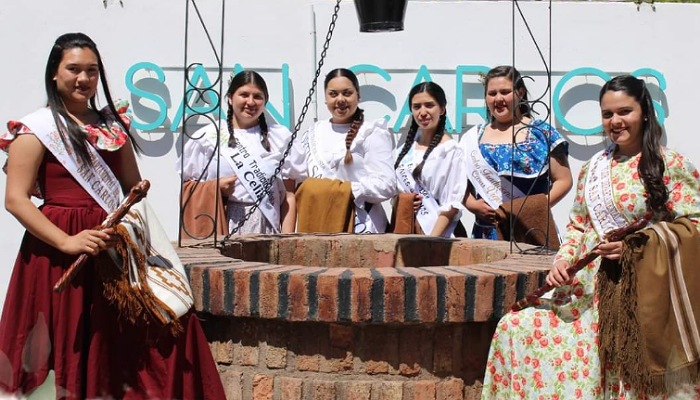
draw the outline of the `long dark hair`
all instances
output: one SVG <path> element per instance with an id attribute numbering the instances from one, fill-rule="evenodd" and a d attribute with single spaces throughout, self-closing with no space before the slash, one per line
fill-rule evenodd
<path id="1" fill-rule="evenodd" d="M 235 75 L 231 80 L 226 94 L 226 98 L 230 98 L 234 94 L 236 90 L 245 85 L 251 84 L 255 86 L 263 92 L 265 99 L 264 103 L 267 104 L 269 98 L 269 94 L 267 86 L 263 78 L 257 72 L 251 71 L 242 71 Z M 263 110 L 258 118 L 261 134 L 261 143 L 266 151 L 270 151 L 270 145 L 268 135 L 268 127 Z M 228 146 L 235 147 L 237 143 L 234 134 L 233 120 L 234 116 L 233 108 L 229 101 L 227 116 L 227 126 L 229 133 L 229 139 Z"/>
<path id="2" fill-rule="evenodd" d="M 669 198 L 668 188 L 663 182 L 665 167 L 661 149 L 661 141 L 663 134 L 663 129 L 657 120 L 652 98 L 643 80 L 634 77 L 630 75 L 622 75 L 614 78 L 605 83 L 601 89 L 599 97 L 599 103 L 602 99 L 604 94 L 609 91 L 616 92 L 620 91 L 635 99 L 640 105 L 643 119 L 642 124 L 642 154 L 638 166 L 638 171 L 647 193 L 646 203 L 648 210 L 652 211 L 659 220 L 668 221 L 674 217 L 666 205 Z"/>
<path id="3" fill-rule="evenodd" d="M 409 108 L 412 108 L 412 101 L 414 96 L 420 93 L 427 93 L 445 110 L 447 103 L 445 92 L 438 84 L 431 82 L 422 82 L 411 89 L 409 93 Z M 420 180 L 423 168 L 426 160 L 430 154 L 441 141 L 444 134 L 446 119 L 446 115 L 442 114 L 440 118 L 434 135 L 426 150 L 421 163 L 416 166 L 412 173 L 413 177 L 417 180 Z M 395 170 L 399 166 L 401 161 L 405 156 L 414 142 L 417 135 L 418 125 L 414 117 L 412 119 L 411 124 L 405 141 L 401 151 L 398 156 L 394 166 Z"/>
<path id="4" fill-rule="evenodd" d="M 47 95 L 47 103 L 64 144 L 68 140 L 71 146 L 82 161 L 91 165 L 90 154 L 87 147 L 87 133 L 69 116 L 54 79 L 57 73 L 65 51 L 75 48 L 89 49 L 94 53 L 97 59 L 100 79 L 107 104 L 115 120 L 120 124 L 124 131 L 130 138 L 137 152 L 139 149 L 126 124 L 119 116 L 111 96 L 107 82 L 103 63 L 96 45 L 92 39 L 83 33 L 66 33 L 57 38 L 49 54 L 45 72 L 45 87 Z M 100 119 L 104 122 L 108 119 L 97 107 L 95 98 L 96 92 L 89 100 L 90 107 L 98 114 Z"/>
<path id="5" fill-rule="evenodd" d="M 527 89 L 519 71 L 515 67 L 504 65 L 492 68 L 485 76 L 484 81 L 484 97 L 486 97 L 489 79 L 500 77 L 507 77 L 513 84 L 513 91 L 518 93 L 521 99 L 518 105 L 518 109 L 522 116 L 531 117 L 530 108 L 528 100 Z M 493 117 L 486 106 L 487 121 L 491 123 Z"/>
<path id="6" fill-rule="evenodd" d="M 352 117 L 352 122 L 347 134 L 345 142 L 346 146 L 346 154 L 344 159 L 344 163 L 347 164 L 351 163 L 353 159 L 350 150 L 351 145 L 355 138 L 364 120 L 364 111 L 358 106 Z M 359 100 L 359 82 L 355 74 L 348 69 L 342 68 L 336 68 L 327 74 L 324 81 L 324 90 L 326 90 L 330 81 L 337 77 L 344 77 L 350 80 L 358 95 Z"/>

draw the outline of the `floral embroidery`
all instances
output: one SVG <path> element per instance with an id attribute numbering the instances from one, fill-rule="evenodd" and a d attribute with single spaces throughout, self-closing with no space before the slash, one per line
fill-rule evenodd
<path id="1" fill-rule="evenodd" d="M 479 143 L 479 147 L 484 158 L 501 175 L 509 175 L 512 167 L 514 176 L 534 178 L 546 167 L 548 161 L 547 156 L 549 149 L 553 149 L 562 144 L 568 147 L 568 143 L 563 138 L 559 132 L 544 121 L 534 120 L 528 130 L 525 140 L 516 144 L 514 152 L 510 143 L 502 144 Z M 485 125 L 480 126 L 479 139 L 484 134 Z"/>
<path id="2" fill-rule="evenodd" d="M 533 187 L 533 184 L 546 170 L 549 161 L 547 156 L 550 151 L 561 145 L 565 146 L 568 153 L 568 144 L 557 130 L 545 122 L 538 120 L 533 120 L 525 138 L 522 142 L 516 143 L 514 152 L 511 143 L 499 144 L 479 143 L 479 148 L 485 161 L 502 176 L 510 176 L 511 172 L 515 178 L 514 183 L 522 192 L 527 193 L 532 186 L 533 188 L 532 194 L 546 193 L 549 189 L 540 183 L 547 183 L 543 180 Z M 494 226 L 477 222 L 472 233 L 473 237 L 496 240 L 497 234 Z M 478 134 L 480 141 L 485 129 L 485 125 L 480 125 Z"/>
<path id="3" fill-rule="evenodd" d="M 88 141 L 99 150 L 115 151 L 122 147 L 126 142 L 127 138 L 127 134 L 121 125 L 115 119 L 108 107 L 104 107 L 100 112 L 106 117 L 106 121 L 103 121 L 97 124 L 85 125 L 84 129 L 87 134 Z M 0 150 L 7 152 L 10 144 L 19 135 L 33 132 L 20 121 L 12 120 L 8 122 L 8 131 L 0 135 Z M 130 126 L 130 117 L 128 113 L 129 104 L 125 101 L 121 101 L 114 104 L 120 119 L 124 122 L 128 129 Z M 64 147 L 61 138 L 57 132 L 52 137 L 51 143 L 59 147 Z M 68 148 L 66 150 L 70 153 L 72 149 Z"/>

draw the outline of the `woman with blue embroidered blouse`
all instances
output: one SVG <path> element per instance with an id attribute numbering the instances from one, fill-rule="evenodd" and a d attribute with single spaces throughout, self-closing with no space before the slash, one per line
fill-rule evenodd
<path id="1" fill-rule="evenodd" d="M 467 156 L 469 186 L 465 198 L 465 207 L 477 216 L 472 234 L 474 238 L 498 239 L 497 224 L 501 222 L 497 210 L 503 203 L 527 196 L 538 194 L 548 195 L 548 203 L 550 208 L 564 197 L 572 187 L 572 177 L 568 162 L 568 144 L 554 128 L 544 121 L 531 119 L 526 88 L 519 72 L 512 66 L 499 66 L 490 70 L 485 77 L 485 100 L 487 108 L 487 123 L 478 125 L 469 130 L 460 140 Z M 543 226 L 535 226 L 536 230 L 547 231 L 547 218 L 542 219 Z"/>

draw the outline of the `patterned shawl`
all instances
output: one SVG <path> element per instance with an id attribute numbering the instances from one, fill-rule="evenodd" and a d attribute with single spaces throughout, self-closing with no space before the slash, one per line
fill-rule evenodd
<path id="1" fill-rule="evenodd" d="M 700 318 L 700 269 L 697 264 L 700 259 L 700 237 L 693 223 L 688 218 L 680 218 L 671 223 L 661 222 L 625 238 L 621 263 L 603 262 L 598 273 L 598 280 L 600 327 L 600 352 L 602 364 L 613 369 L 623 382 L 630 383 L 639 393 L 654 394 L 670 393 L 681 385 L 697 382 L 700 377 L 700 338 L 697 323 Z"/>

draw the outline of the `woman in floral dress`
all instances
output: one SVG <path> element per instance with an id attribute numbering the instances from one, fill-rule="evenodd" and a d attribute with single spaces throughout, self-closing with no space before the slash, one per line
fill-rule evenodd
<path id="1" fill-rule="evenodd" d="M 622 382 L 601 365 L 598 353 L 598 303 L 595 277 L 602 257 L 618 261 L 622 251 L 622 242 L 602 243 L 597 250 L 591 250 L 602 241 L 602 233 L 629 223 L 651 210 L 654 214 L 653 221 L 671 220 L 684 215 L 696 224 L 700 215 L 700 188 L 698 171 L 683 155 L 660 146 L 663 131 L 656 118 L 652 101 L 643 81 L 630 76 L 619 76 L 606 83 L 599 94 L 604 131 L 612 142 L 611 146 L 594 156 L 582 169 L 579 176 L 576 195 L 565 238 L 546 281 L 556 287 L 550 301 L 543 300 L 542 305 L 507 314 L 498 324 L 491 346 L 481 399 L 647 399 L 654 398 L 636 392 L 631 386 Z M 600 256 L 572 277 L 566 275 L 565 269 L 592 251 Z M 669 398 L 695 398 L 689 393 L 676 393 Z"/>

